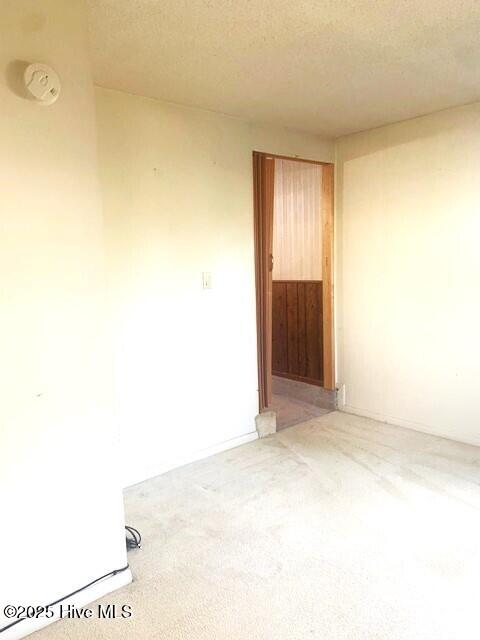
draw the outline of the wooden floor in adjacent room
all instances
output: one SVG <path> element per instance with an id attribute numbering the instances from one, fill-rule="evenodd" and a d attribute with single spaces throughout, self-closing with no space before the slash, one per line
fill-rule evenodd
<path id="1" fill-rule="evenodd" d="M 326 414 L 335 409 L 336 403 L 335 392 L 327 390 L 319 386 L 300 381 L 274 375 L 271 380 L 273 389 L 272 402 L 268 408 L 276 412 L 277 431 L 309 420 Z"/>
<path id="2" fill-rule="evenodd" d="M 298 424 L 302 423 L 313 418 L 322 416 L 330 412 L 330 409 L 326 409 L 300 400 L 283 395 L 277 394 L 273 394 L 270 408 L 276 412 L 277 420 L 277 431 Z"/>

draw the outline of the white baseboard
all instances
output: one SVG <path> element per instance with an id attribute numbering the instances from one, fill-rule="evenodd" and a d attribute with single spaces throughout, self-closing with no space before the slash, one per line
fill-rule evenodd
<path id="1" fill-rule="evenodd" d="M 65 608 L 68 604 L 73 605 L 77 608 L 86 606 L 104 596 L 128 584 L 132 581 L 132 577 L 130 569 L 128 569 L 106 579 L 91 586 L 68 599 L 64 600 L 61 604 Z M 43 617 L 38 619 L 25 619 L 1 634 L 1 640 L 18 640 L 52 623 L 57 621 L 60 617 L 60 604 L 51 608 L 54 612 L 54 616 L 48 619 Z M 68 625 L 68 620 L 64 623 Z"/>
<path id="2" fill-rule="evenodd" d="M 125 488 L 163 474 L 174 469 L 191 463 L 211 456 L 218 453 L 225 451 L 258 439 L 258 434 L 256 430 L 248 433 L 193 452 L 189 452 L 167 461 L 151 467 L 143 471 L 126 477 L 124 483 Z"/>
<path id="3" fill-rule="evenodd" d="M 382 414 L 346 404 L 338 410 L 347 413 L 372 419 L 381 422 L 396 426 L 407 428 L 423 433 L 470 445 L 480 446 L 480 438 L 473 438 L 467 435 L 460 433 L 455 433 L 455 437 L 451 433 L 430 425 L 411 421 L 386 414 Z"/>

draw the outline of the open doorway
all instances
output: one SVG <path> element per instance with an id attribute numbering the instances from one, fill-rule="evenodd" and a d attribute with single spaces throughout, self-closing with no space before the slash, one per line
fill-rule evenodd
<path id="1" fill-rule="evenodd" d="M 334 408 L 335 400 L 335 383 L 333 341 L 333 164 L 253 152 L 255 221 L 255 250 L 258 336 L 259 411 L 274 410 L 277 417 L 277 429 L 310 419 Z"/>

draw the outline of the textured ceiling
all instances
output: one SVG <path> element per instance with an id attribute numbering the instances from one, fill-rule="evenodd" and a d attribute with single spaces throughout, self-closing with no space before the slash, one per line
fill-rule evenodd
<path id="1" fill-rule="evenodd" d="M 89 0 L 95 81 L 102 86 L 239 116 L 258 122 L 280 125 L 334 137 L 480 99 L 480 0 Z"/>

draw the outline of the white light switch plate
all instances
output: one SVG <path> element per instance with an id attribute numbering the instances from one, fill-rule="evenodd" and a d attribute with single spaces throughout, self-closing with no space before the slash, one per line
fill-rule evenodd
<path id="1" fill-rule="evenodd" d="M 212 276 L 211 272 L 203 272 L 202 275 L 202 279 L 203 289 L 211 289 L 212 287 Z"/>

